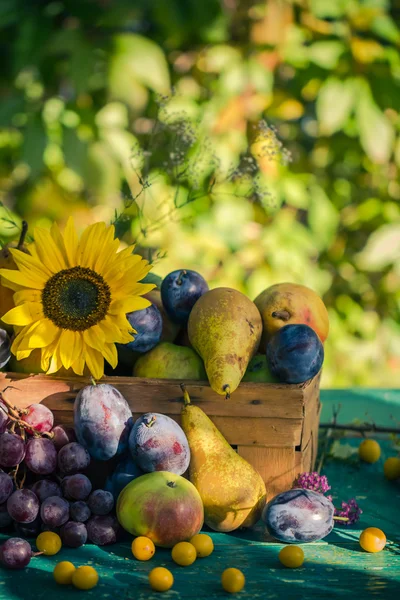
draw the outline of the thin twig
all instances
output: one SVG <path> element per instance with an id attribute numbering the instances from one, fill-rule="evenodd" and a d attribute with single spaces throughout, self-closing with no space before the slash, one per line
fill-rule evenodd
<path id="1" fill-rule="evenodd" d="M 325 459 L 328 453 L 328 449 L 333 429 L 332 430 L 332 426 L 335 426 L 337 421 L 337 417 L 339 413 L 341 408 L 341 404 L 339 404 L 337 408 L 333 407 L 333 414 L 331 423 L 326 432 L 325 438 L 325 442 L 323 448 L 317 468 L 317 472 L 320 473 L 322 469 Z"/>
<path id="2" fill-rule="evenodd" d="M 373 432 L 382 433 L 391 433 L 400 434 L 400 428 L 394 428 L 388 427 L 378 426 L 374 424 L 367 424 L 360 426 L 352 425 L 348 424 L 326 423 L 320 423 L 319 427 L 322 429 L 342 430 L 349 431 L 353 431 L 361 433 Z"/>

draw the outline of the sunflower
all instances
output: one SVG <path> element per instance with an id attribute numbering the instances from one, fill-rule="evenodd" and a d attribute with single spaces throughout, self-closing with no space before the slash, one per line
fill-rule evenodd
<path id="1" fill-rule="evenodd" d="M 132 328 L 126 317 L 126 313 L 146 308 L 151 303 L 141 296 L 154 288 L 153 284 L 138 283 L 151 270 L 148 262 L 133 252 L 134 246 L 130 246 L 118 252 L 119 240 L 114 238 L 114 228 L 102 222 L 89 226 L 78 240 L 73 221 L 69 218 L 63 236 L 55 223 L 49 231 L 42 228 L 34 228 L 34 242 L 28 246 L 29 255 L 16 249 L 11 251 L 18 270 L 0 269 L 3 285 L 14 290 L 14 307 L 1 318 L 5 323 L 16 326 L 17 334 L 12 345 L 12 351 L 18 361 L 27 358 L 34 349 L 41 349 L 41 368 L 50 375 L 63 367 L 82 375 L 86 364 L 94 378 L 100 379 L 104 373 L 104 358 L 114 369 L 118 363 L 116 343 L 126 344 L 134 339 Z"/>

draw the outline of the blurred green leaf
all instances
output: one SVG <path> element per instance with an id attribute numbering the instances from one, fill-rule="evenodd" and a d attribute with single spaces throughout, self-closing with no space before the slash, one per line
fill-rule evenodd
<path id="1" fill-rule="evenodd" d="M 400 223 L 395 223 L 382 226 L 371 234 L 365 247 L 362 252 L 357 255 L 357 264 L 363 269 L 370 271 L 378 271 L 395 262 L 400 263 Z"/>
<path id="2" fill-rule="evenodd" d="M 316 16 L 322 19 L 330 18 L 331 19 L 337 18 L 343 16 L 345 13 L 346 8 L 347 0 L 310 0 L 310 4 L 312 13 Z"/>
<path id="3" fill-rule="evenodd" d="M 308 216 L 308 221 L 315 239 L 320 249 L 324 249 L 329 247 L 335 239 L 336 232 L 339 221 L 339 213 L 328 197 L 321 186 L 313 185 L 310 189 L 311 195 Z"/>
<path id="4" fill-rule="evenodd" d="M 371 26 L 371 30 L 377 35 L 384 39 L 397 44 L 400 40 L 400 31 L 396 23 L 391 16 L 382 14 L 376 17 L 373 21 Z"/>
<path id="5" fill-rule="evenodd" d="M 308 58 L 315 64 L 325 69 L 333 69 L 336 67 L 340 57 L 346 48 L 343 43 L 339 41 L 319 41 L 313 43 L 308 49 Z"/>
<path id="6" fill-rule="evenodd" d="M 361 87 L 356 107 L 356 114 L 361 143 L 365 151 L 371 160 L 376 163 L 387 163 L 393 151 L 394 133 L 393 126 L 387 117 L 381 111 L 374 101 L 366 84 Z"/>
<path id="7" fill-rule="evenodd" d="M 43 168 L 43 155 L 47 142 L 47 136 L 40 116 L 36 114 L 30 118 L 24 132 L 24 143 L 23 143 L 21 160 L 29 166 L 29 174 L 31 178 L 36 178 L 40 175 Z"/>
<path id="8" fill-rule="evenodd" d="M 349 117 L 354 106 L 355 98 L 355 91 L 352 79 L 343 81 L 333 77 L 329 77 L 321 87 L 317 98 L 316 109 L 321 135 L 330 135 L 343 128 Z"/>

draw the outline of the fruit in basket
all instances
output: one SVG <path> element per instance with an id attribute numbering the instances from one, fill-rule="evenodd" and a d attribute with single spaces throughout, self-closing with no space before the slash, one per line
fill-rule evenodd
<path id="1" fill-rule="evenodd" d="M 187 470 L 190 460 L 190 452 L 187 439 L 181 427 L 174 420 L 167 416 L 157 413 L 147 413 L 136 421 L 131 431 L 129 439 L 129 447 L 132 456 L 139 466 L 144 472 L 163 471 L 168 471 L 181 475 Z"/>
<path id="2" fill-rule="evenodd" d="M 133 480 L 144 474 L 144 473 L 136 463 L 128 456 L 118 463 L 116 467 L 108 478 L 105 485 L 105 489 L 113 494 L 114 500 L 116 502 L 120 493 L 125 486 Z"/>
<path id="3" fill-rule="evenodd" d="M 197 490 L 191 482 L 176 474 L 163 471 L 157 471 L 142 476 L 129 483 L 120 494 L 117 504 L 117 517 L 122 527 L 135 536 L 143 535 L 150 538 L 156 546 L 167 547 L 173 547 L 177 542 L 189 540 L 193 535 L 199 532 L 203 524 L 204 514 L 202 500 Z"/>
<path id="4" fill-rule="evenodd" d="M 194 350 L 190 348 L 176 345 L 166 342 L 162 342 L 149 352 L 140 357 L 136 362 L 134 366 L 133 374 L 137 377 L 161 379 L 179 379 L 200 380 L 204 381 L 207 379 L 202 360 Z"/>
<path id="5" fill-rule="evenodd" d="M 132 425 L 132 413 L 126 400 L 116 388 L 107 384 L 88 385 L 80 390 L 75 400 L 74 407 L 74 422 L 77 439 L 88 451 L 92 457 L 98 460 L 107 460 L 122 453 L 127 449 L 129 432 Z"/>
<path id="6" fill-rule="evenodd" d="M 334 507 L 331 501 L 321 493 L 305 489 L 295 488 L 276 495 L 265 507 L 262 514 L 262 518 L 270 534 L 279 541 L 287 543 L 300 543 L 313 542 L 324 538 L 330 533 L 334 525 Z"/>
<path id="7" fill-rule="evenodd" d="M 329 318 L 327 310 L 321 298 L 312 290 L 306 286 L 292 283 L 280 283 L 272 286 L 260 293 L 254 301 L 261 314 L 263 325 L 263 332 L 260 349 L 265 350 L 267 343 L 271 336 L 281 328 L 289 324 L 304 324 L 310 326 L 317 334 L 322 342 L 326 341 L 329 331 Z"/>
<path id="8" fill-rule="evenodd" d="M 183 390 L 185 403 L 181 413 L 182 425 L 187 437 L 191 453 L 191 458 L 189 470 L 190 479 L 200 494 L 204 507 L 205 522 L 211 529 L 221 532 L 229 532 L 241 527 L 251 527 L 259 520 L 266 500 L 266 492 L 265 485 L 259 473 L 232 448 L 205 413 L 198 407 L 191 404 L 187 391 Z"/>
<path id="9" fill-rule="evenodd" d="M 187 323 L 191 310 L 198 299 L 209 289 L 206 281 L 200 274 L 195 271 L 189 270 L 177 270 L 168 274 L 161 283 L 161 296 L 164 307 L 167 313 L 173 322 L 183 325 Z"/>
<path id="10" fill-rule="evenodd" d="M 151 304 L 150 306 L 144 309 L 128 313 L 126 316 L 133 330 L 135 330 L 134 339 L 132 342 L 122 345 L 122 348 L 132 352 L 146 353 L 159 343 L 161 337 L 163 324 L 161 313 L 155 305 Z M 117 344 L 119 348 L 121 345 Z"/>
<path id="11" fill-rule="evenodd" d="M 253 355 L 258 351 L 262 329 L 261 317 L 257 308 L 244 294 L 229 288 L 215 288 L 202 295 L 193 308 L 189 318 L 188 327 L 188 332 L 190 343 L 203 359 L 209 382 L 212 388 L 218 393 L 227 397 L 237 388 Z"/>
<path id="12" fill-rule="evenodd" d="M 0 328 L 0 369 L 2 369 L 9 361 L 11 357 L 10 344 L 10 339 L 8 334 L 6 330 Z"/>
<path id="13" fill-rule="evenodd" d="M 268 365 L 266 355 L 256 354 L 251 360 L 248 366 L 244 376 L 242 380 L 244 382 L 267 383 L 275 383 L 279 381 L 271 372 Z"/>
<path id="14" fill-rule="evenodd" d="M 162 332 L 160 342 L 168 342 L 173 343 L 178 335 L 181 326 L 177 324 L 172 321 L 167 314 L 163 305 L 161 297 L 161 292 L 155 289 L 147 293 L 144 297 L 150 301 L 154 305 L 158 308 L 162 318 Z"/>
<path id="15" fill-rule="evenodd" d="M 313 329 L 306 325 L 287 325 L 276 332 L 269 341 L 267 347 L 267 360 L 271 371 L 281 382 L 286 383 L 293 384 L 305 382 L 315 376 L 320 370 L 322 366 L 324 358 L 324 349 L 322 343 Z"/>

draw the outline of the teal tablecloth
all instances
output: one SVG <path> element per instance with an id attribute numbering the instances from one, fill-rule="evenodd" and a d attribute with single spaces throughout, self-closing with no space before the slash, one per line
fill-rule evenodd
<path id="1" fill-rule="evenodd" d="M 238 567 L 246 575 L 246 587 L 235 596 L 243 600 L 256 599 L 260 600 L 275 599 L 290 600 L 352 597 L 356 599 L 375 598 L 390 600 L 400 597 L 400 482 L 388 482 L 383 475 L 383 462 L 385 458 L 396 454 L 392 440 L 380 440 L 384 456 L 374 465 L 359 464 L 358 461 L 328 460 L 323 471 L 331 484 L 335 503 L 355 497 L 364 511 L 361 519 L 355 528 L 336 527 L 328 537 L 317 543 L 303 545 L 305 556 L 304 566 L 299 569 L 288 569 L 280 565 L 277 554 L 283 545 L 267 541 L 263 528 L 260 524 L 254 532 L 240 532 L 229 534 L 212 534 L 216 550 L 209 558 L 197 560 L 191 567 L 179 567 L 172 561 L 169 550 L 157 549 L 154 559 L 144 564 L 132 558 L 129 540 L 110 547 L 86 546 L 77 550 L 64 549 L 55 557 L 35 557 L 25 571 L 11 572 L 0 568 L 0 600 L 28 599 L 47 600 L 54 598 L 61 600 L 77 599 L 78 595 L 99 600 L 115 598 L 138 600 L 150 600 L 161 597 L 172 600 L 205 598 L 209 600 L 231 597 L 221 589 L 220 581 L 221 573 L 226 567 Z M 337 421 L 347 423 L 356 417 L 361 420 L 373 420 L 376 424 L 398 426 L 400 421 L 400 391 L 370 390 L 322 391 L 323 410 L 322 421 L 331 419 L 333 405 L 343 404 Z M 60 587 L 53 581 L 52 570 L 59 560 L 71 560 L 75 565 L 90 564 L 98 570 L 100 577 L 99 585 L 91 591 L 79 591 L 71 587 Z M 388 539 L 387 547 L 379 554 L 368 554 L 361 549 L 358 543 L 360 531 L 369 526 L 376 526 L 384 531 Z M 171 570 L 176 580 L 172 589 L 164 594 L 152 593 L 148 584 L 148 572 L 156 566 L 164 566 Z M 348 445 L 357 447 L 359 440 L 346 438 L 339 443 L 348 450 Z"/>

